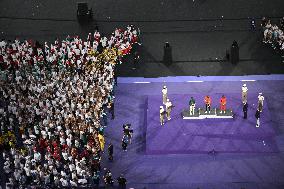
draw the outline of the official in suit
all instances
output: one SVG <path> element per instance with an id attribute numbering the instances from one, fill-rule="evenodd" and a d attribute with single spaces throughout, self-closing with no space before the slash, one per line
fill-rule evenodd
<path id="1" fill-rule="evenodd" d="M 247 117 L 248 105 L 246 101 L 243 103 L 243 109 L 244 117 L 242 118 L 247 119 Z"/>
<path id="2" fill-rule="evenodd" d="M 257 120 L 256 126 L 257 128 L 260 127 L 260 111 L 258 108 L 257 111 L 256 110 L 255 116 Z"/>

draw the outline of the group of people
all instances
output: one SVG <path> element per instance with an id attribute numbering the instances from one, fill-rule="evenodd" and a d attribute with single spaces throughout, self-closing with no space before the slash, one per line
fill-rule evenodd
<path id="1" fill-rule="evenodd" d="M 167 92 L 168 94 L 167 88 L 165 85 L 162 90 L 163 101 L 163 105 L 165 105 L 165 109 L 164 110 L 164 106 L 160 106 L 160 121 L 161 125 L 164 125 L 165 123 L 165 116 L 168 121 L 171 120 L 171 112 L 173 107 L 174 107 L 171 101 L 169 100 L 168 96 Z"/>
<path id="2" fill-rule="evenodd" d="M 260 127 L 260 117 L 262 110 L 263 112 L 264 97 L 262 93 L 260 92 L 258 96 L 258 101 L 255 115 L 256 121 L 256 126 L 257 128 Z M 248 102 L 247 98 L 248 94 L 248 88 L 246 84 L 243 84 L 242 89 L 242 95 L 243 111 L 244 115 L 243 118 L 246 119 L 247 119 L 248 105 L 247 101 Z"/>
<path id="3" fill-rule="evenodd" d="M 26 186 L 41 186 L 46 188 L 73 187 L 99 185 L 102 153 L 104 152 L 105 140 L 104 129 L 107 125 L 108 113 L 114 120 L 114 89 L 116 81 L 114 70 L 115 66 L 120 63 L 122 57 L 130 53 L 131 48 L 138 40 L 137 30 L 132 26 L 127 26 L 126 30 L 116 29 L 109 39 L 103 36 L 96 30 L 94 34 L 90 33 L 85 41 L 77 36 L 73 37 L 68 36 L 64 41 L 56 40 L 51 46 L 46 42 L 43 46 L 30 40 L 23 41 L 17 40 L 0 42 L 0 66 L 1 70 L 0 87 L 0 124 L 1 128 L 0 139 L 0 148 L 5 162 L 3 167 L 6 177 L 6 188 L 26 188 Z"/>
<path id="4" fill-rule="evenodd" d="M 272 24 L 270 19 L 268 19 L 265 17 L 263 17 L 262 20 L 261 25 L 263 32 L 263 42 L 266 43 L 271 44 L 272 48 L 273 48 L 280 51 L 283 56 L 284 54 L 284 32 L 283 34 L 284 28 L 284 17 L 280 19 L 280 20 L 279 24 Z"/>
<path id="5" fill-rule="evenodd" d="M 211 105 L 212 101 L 210 96 L 208 95 L 207 94 L 204 98 L 205 108 L 205 112 L 203 113 L 207 114 L 211 114 Z M 226 113 L 226 109 L 227 99 L 225 95 L 221 95 L 223 96 L 220 99 L 220 114 Z M 196 101 L 195 100 L 192 96 L 189 101 L 189 110 L 190 116 L 194 116 L 195 114 Z"/>
<path id="6" fill-rule="evenodd" d="M 171 101 L 169 101 L 168 94 L 168 90 L 166 86 L 164 86 L 162 90 L 162 95 L 163 103 L 166 107 L 165 110 L 163 106 L 160 106 L 160 124 L 163 125 L 165 124 L 165 120 L 164 116 L 166 115 L 166 117 L 168 121 L 171 119 L 170 115 L 173 107 L 174 107 Z M 247 99 L 248 93 L 248 89 L 246 84 L 243 84 L 242 89 L 241 87 L 242 92 L 242 96 L 241 96 L 243 107 L 244 119 L 247 119 L 248 106 Z M 260 115 L 263 109 L 264 97 L 261 92 L 260 94 L 259 92 L 258 99 L 258 103 L 255 116 L 257 121 L 256 126 L 257 127 L 261 126 L 260 125 Z M 205 109 L 204 113 L 207 114 L 211 114 L 211 107 L 212 101 L 211 96 L 207 95 L 204 97 Z M 220 104 L 220 115 L 225 114 L 226 114 L 227 106 L 226 108 L 227 103 L 227 99 L 225 95 L 222 95 L 219 102 Z M 196 101 L 192 96 L 189 101 L 189 112 L 190 116 L 195 116 L 195 113 Z M 218 112 L 214 112 L 215 115 Z M 200 115 L 200 110 L 199 113 Z"/>

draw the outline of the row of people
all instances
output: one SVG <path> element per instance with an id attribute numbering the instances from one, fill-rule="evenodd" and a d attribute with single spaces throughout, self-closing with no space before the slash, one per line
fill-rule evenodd
<path id="1" fill-rule="evenodd" d="M 168 90 L 166 86 L 164 86 L 162 90 L 162 101 L 166 108 L 164 110 L 164 106 L 160 106 L 160 124 L 163 125 L 165 124 L 165 119 L 164 117 L 165 115 L 168 121 L 172 118 L 170 116 L 172 109 L 174 106 L 168 97 Z M 246 84 L 243 84 L 241 91 L 242 91 L 241 98 L 243 106 L 244 119 L 247 119 L 248 103 L 247 104 L 248 98 L 247 100 L 248 94 L 248 88 Z M 260 119 L 260 113 L 261 113 L 263 109 L 264 97 L 261 92 L 260 94 L 259 92 L 258 99 L 258 103 L 256 112 L 255 116 L 257 120 L 256 128 L 260 126 L 259 117 Z M 207 95 L 204 97 L 205 109 L 204 114 L 211 114 L 211 107 L 212 101 L 211 96 Z M 220 104 L 220 114 L 226 114 L 226 111 L 227 99 L 225 95 L 222 95 L 219 102 Z M 189 101 L 189 115 L 191 116 L 195 116 L 196 101 L 192 96 Z M 200 115 L 200 110 L 199 113 Z"/>

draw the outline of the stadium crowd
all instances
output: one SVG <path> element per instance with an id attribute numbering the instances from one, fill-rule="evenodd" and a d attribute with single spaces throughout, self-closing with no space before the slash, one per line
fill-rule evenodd
<path id="1" fill-rule="evenodd" d="M 263 42 L 266 43 L 271 44 L 272 48 L 280 51 L 283 56 L 284 54 L 284 32 L 283 34 L 284 28 L 284 17 L 280 19 L 279 25 L 275 24 L 272 24 L 270 20 L 263 16 L 261 24 L 263 31 Z"/>
<path id="2" fill-rule="evenodd" d="M 101 155 L 104 151 L 105 140 L 104 129 L 107 123 L 107 115 L 109 111 L 114 119 L 114 89 L 116 81 L 114 71 L 115 65 L 121 63 L 121 58 L 130 53 L 131 49 L 138 39 L 138 32 L 133 26 L 129 26 L 124 30 L 117 28 L 110 38 L 103 37 L 97 30 L 94 34 L 89 34 L 85 42 L 77 36 L 73 37 L 68 36 L 64 41 L 57 40 L 52 44 L 45 43 L 43 46 L 30 40 L 23 41 L 17 40 L 0 42 L 0 66 L 2 75 L 0 86 L 0 122 L 1 126 L 0 141 L 0 148 L 4 161 L 4 171 L 7 178 L 6 188 L 20 188 L 35 187 L 50 188 L 69 187 L 91 187 L 99 185 L 101 172 Z M 113 181 L 110 170 L 106 170 L 104 180 L 106 185 L 112 185 Z M 120 176 L 120 185 L 124 185 L 126 180 Z"/>

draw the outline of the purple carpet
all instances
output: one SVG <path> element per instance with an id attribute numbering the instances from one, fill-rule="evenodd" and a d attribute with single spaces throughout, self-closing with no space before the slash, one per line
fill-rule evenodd
<path id="1" fill-rule="evenodd" d="M 218 189 L 238 189 L 242 188 L 249 189 L 284 189 L 284 118 L 283 113 L 284 97 L 284 80 L 273 80 L 264 76 L 262 81 L 246 82 L 249 89 L 248 98 L 249 105 L 248 120 L 243 120 L 240 101 L 240 92 L 242 84 L 242 79 L 256 79 L 244 77 L 226 77 L 227 81 L 215 81 L 216 77 L 206 77 L 206 81 L 199 83 L 179 82 L 179 76 L 166 83 L 170 98 L 176 106 L 172 113 L 172 120 L 162 128 L 159 123 L 159 116 L 158 109 L 161 104 L 161 92 L 164 82 L 154 82 L 150 79 L 145 80 L 152 83 L 119 83 L 115 91 L 115 120 L 110 120 L 106 132 L 106 146 L 111 141 L 114 145 L 114 161 L 109 163 L 105 152 L 102 166 L 111 169 L 114 177 L 124 174 L 128 181 L 127 188 L 143 189 L 145 187 L 149 189 Z M 191 94 L 196 98 L 198 107 L 203 105 L 202 99 L 204 94 L 212 95 L 213 104 L 218 102 L 223 92 L 228 97 L 228 108 L 233 108 L 235 115 L 234 119 L 182 120 L 180 116 L 181 109 L 186 108 Z M 123 123 L 131 123 L 134 130 L 133 143 L 128 146 L 128 152 L 123 152 L 121 148 L 122 128 Z M 254 117 L 257 92 L 263 92 L 265 99 L 263 112 L 261 116 L 261 127 L 256 130 Z M 217 152 L 215 156 L 206 153 L 214 148 Z"/>
<path id="2" fill-rule="evenodd" d="M 256 108 L 254 104 L 250 105 L 248 111 L 249 113 L 247 121 L 242 118 L 242 105 L 240 100 L 240 94 L 234 93 L 226 93 L 227 101 L 227 108 L 232 109 L 234 113 L 234 119 L 216 119 L 194 120 L 183 120 L 180 114 L 182 110 L 188 108 L 188 102 L 191 96 L 195 96 L 197 107 L 204 106 L 203 97 L 207 94 L 194 95 L 168 95 L 175 107 L 172 112 L 172 119 L 163 126 L 160 125 L 159 118 L 159 106 L 162 105 L 162 100 L 161 95 L 149 95 L 148 98 L 147 124 L 146 145 L 146 150 L 147 154 L 180 153 L 206 153 L 214 149 L 216 152 L 251 152 L 255 153 L 260 152 L 277 152 L 278 150 L 274 140 L 275 132 L 272 127 L 270 113 L 267 107 L 266 103 L 264 103 L 264 109 L 261 115 L 261 128 L 255 128 L 256 121 L 254 115 Z M 219 99 L 222 94 L 218 94 L 210 94 L 212 99 L 212 107 L 219 107 L 218 105 Z M 249 96 L 248 101 L 252 103 L 256 101 L 258 94 Z"/>

